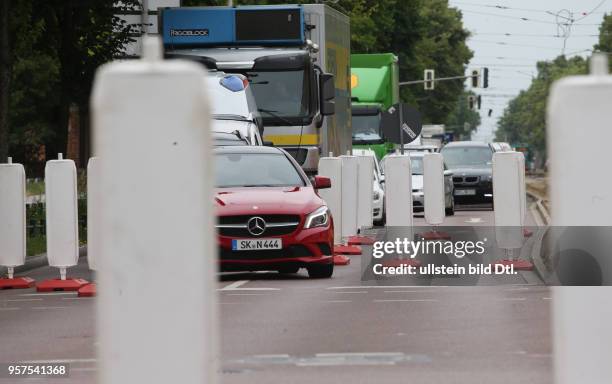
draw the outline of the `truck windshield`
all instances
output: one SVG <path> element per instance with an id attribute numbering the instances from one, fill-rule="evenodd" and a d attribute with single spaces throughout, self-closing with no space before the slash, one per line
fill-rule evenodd
<path id="1" fill-rule="evenodd" d="M 247 73 L 257 106 L 263 114 L 264 124 L 273 125 L 288 125 L 288 121 L 297 125 L 304 124 L 309 118 L 310 114 L 308 79 L 304 70 L 293 70 L 291 71 L 253 71 Z"/>
<path id="2" fill-rule="evenodd" d="M 380 123 L 381 119 L 380 114 L 374 115 L 357 115 L 353 114 L 352 117 L 353 142 L 359 143 L 382 142 L 382 138 L 380 134 Z"/>

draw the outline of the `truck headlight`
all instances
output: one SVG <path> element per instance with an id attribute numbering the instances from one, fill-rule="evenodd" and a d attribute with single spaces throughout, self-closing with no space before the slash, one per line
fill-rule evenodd
<path id="1" fill-rule="evenodd" d="M 322 206 L 314 211 L 308 215 L 306 219 L 304 228 L 309 229 L 307 228 L 323 227 L 327 225 L 329 220 L 329 210 L 327 206 Z"/>

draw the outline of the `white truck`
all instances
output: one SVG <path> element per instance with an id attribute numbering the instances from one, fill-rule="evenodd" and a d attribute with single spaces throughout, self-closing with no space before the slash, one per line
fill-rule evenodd
<path id="1" fill-rule="evenodd" d="M 167 57 L 197 60 L 211 69 L 246 75 L 263 120 L 265 140 L 283 148 L 293 155 L 307 173 L 316 173 L 320 155 L 343 154 L 352 149 L 350 82 L 350 32 L 349 17 L 324 4 L 220 7 L 183 7 L 163 9 L 160 13 L 160 29 Z"/>

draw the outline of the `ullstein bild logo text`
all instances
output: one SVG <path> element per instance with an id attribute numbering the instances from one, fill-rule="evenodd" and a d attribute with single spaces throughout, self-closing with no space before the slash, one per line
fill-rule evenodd
<path id="1" fill-rule="evenodd" d="M 209 34 L 209 30 L 207 29 L 171 29 L 170 31 L 170 35 L 173 36 L 208 36 Z"/>

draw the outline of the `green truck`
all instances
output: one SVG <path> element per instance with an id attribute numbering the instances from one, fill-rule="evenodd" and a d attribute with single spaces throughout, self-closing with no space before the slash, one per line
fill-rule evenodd
<path id="1" fill-rule="evenodd" d="M 352 109 L 352 136 L 353 148 L 368 148 L 373 150 L 379 160 L 394 148 L 393 144 L 386 141 L 382 134 L 381 118 L 382 112 L 399 102 L 399 80 L 398 57 L 391 53 L 378 53 L 374 54 L 351 54 L 351 87 Z"/>

